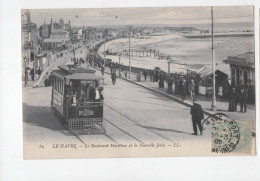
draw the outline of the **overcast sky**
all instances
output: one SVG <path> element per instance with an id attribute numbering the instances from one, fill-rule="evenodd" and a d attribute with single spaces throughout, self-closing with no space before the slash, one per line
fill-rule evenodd
<path id="1" fill-rule="evenodd" d="M 66 24 L 70 19 L 72 25 L 77 26 L 94 26 L 117 25 L 140 25 L 161 24 L 173 26 L 179 24 L 202 24 L 211 22 L 211 12 L 210 7 L 167 7 L 163 8 L 159 8 L 118 8 L 110 9 L 112 8 L 96 9 L 60 9 L 38 10 L 30 10 L 32 22 L 37 24 L 38 26 L 42 25 L 45 20 L 49 25 L 51 17 L 57 21 L 61 18 L 63 18 Z M 253 22 L 253 17 L 254 11 L 252 6 L 237 6 L 233 7 L 214 7 L 213 9 L 215 21 L 216 23 L 249 22 Z"/>

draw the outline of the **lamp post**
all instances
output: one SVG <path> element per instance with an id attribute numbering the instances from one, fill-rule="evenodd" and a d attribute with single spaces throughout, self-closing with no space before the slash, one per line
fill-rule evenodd
<path id="1" fill-rule="evenodd" d="M 25 55 L 24 60 L 24 74 L 25 72 L 24 78 L 25 82 L 24 86 L 28 85 L 27 84 L 27 79 L 28 79 L 26 67 L 27 67 L 26 64 L 28 59 Z"/>
<path id="2" fill-rule="evenodd" d="M 214 111 L 218 110 L 217 109 L 216 104 L 216 99 L 215 84 L 215 65 L 216 67 L 215 58 L 214 42 L 214 28 L 213 13 L 213 7 L 211 7 L 211 11 L 212 27 L 212 66 L 213 82 L 213 88 L 212 86 L 213 90 L 212 101 L 212 106 L 211 110 Z"/>
<path id="3" fill-rule="evenodd" d="M 121 78 L 121 66 L 120 62 L 121 56 L 121 52 L 119 55 L 119 75 Z"/>
<path id="4" fill-rule="evenodd" d="M 35 80 L 35 51 L 33 43 L 33 41 L 31 41 L 31 47 L 30 48 L 34 50 L 33 56 L 34 54 L 33 63 L 33 73 L 34 75 L 33 76 Z M 34 80 L 33 81 L 34 83 Z"/>
<path id="5" fill-rule="evenodd" d="M 130 80 L 131 73 L 131 69 L 130 56 L 130 35 L 131 33 L 129 31 L 129 78 Z"/>

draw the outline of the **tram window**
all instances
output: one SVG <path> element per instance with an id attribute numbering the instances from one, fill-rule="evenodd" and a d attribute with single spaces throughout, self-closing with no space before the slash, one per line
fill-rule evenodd
<path id="1" fill-rule="evenodd" d="M 56 76 L 56 86 L 55 87 L 58 92 L 58 78 Z"/>
<path id="2" fill-rule="evenodd" d="M 57 90 L 59 93 L 59 78 L 57 76 Z"/>
<path id="3" fill-rule="evenodd" d="M 54 89 L 57 90 L 57 77 L 55 75 L 54 80 Z"/>
<path id="4" fill-rule="evenodd" d="M 62 88 L 62 94 L 64 94 L 64 81 L 62 79 L 62 86 L 61 84 Z"/>
<path id="5" fill-rule="evenodd" d="M 60 89 L 60 79 L 58 77 L 58 91 L 61 92 Z"/>
<path id="6" fill-rule="evenodd" d="M 61 79 L 59 77 L 59 91 L 61 94 Z"/>

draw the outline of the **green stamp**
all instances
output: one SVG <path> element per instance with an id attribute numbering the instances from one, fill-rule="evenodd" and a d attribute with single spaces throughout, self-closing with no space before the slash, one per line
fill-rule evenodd
<path id="1" fill-rule="evenodd" d="M 211 124 L 212 128 L 211 134 L 212 138 L 212 150 L 210 150 L 214 153 L 242 153 L 246 154 L 247 153 L 251 153 L 252 137 L 252 121 L 234 120 L 231 119 L 227 116 L 223 114 L 216 114 L 212 116 L 211 116 L 202 123 L 207 125 Z"/>

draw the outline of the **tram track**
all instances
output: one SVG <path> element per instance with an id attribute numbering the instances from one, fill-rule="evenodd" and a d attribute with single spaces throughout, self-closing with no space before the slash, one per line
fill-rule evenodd
<path id="1" fill-rule="evenodd" d="M 145 127 L 136 121 L 135 121 L 131 118 L 123 113 L 119 111 L 105 103 L 103 104 L 108 107 L 110 109 L 122 116 L 126 118 L 128 120 L 143 128 L 144 129 L 145 129 L 162 138 L 168 141 L 173 142 L 173 141 L 162 135 Z M 143 143 L 143 142 L 137 139 L 133 136 L 128 133 L 112 123 L 113 122 L 108 121 L 105 117 L 104 119 L 105 119 L 111 124 L 125 133 L 130 136 L 134 138 L 138 141 L 142 143 Z"/>
<path id="2" fill-rule="evenodd" d="M 110 121 L 108 119 L 104 118 L 106 121 L 118 129 L 132 138 L 136 140 L 141 143 L 144 143 L 129 133 L 117 126 Z"/>
<path id="3" fill-rule="evenodd" d="M 86 144 L 80 136 L 82 135 L 80 134 L 79 134 L 73 131 L 73 132 L 70 133 L 72 134 L 81 142 L 85 145 L 86 145 Z M 113 142 L 117 144 L 118 144 L 112 137 L 105 133 L 106 134 L 99 134 L 106 137 Z M 83 135 L 85 135 L 84 133 Z"/>

